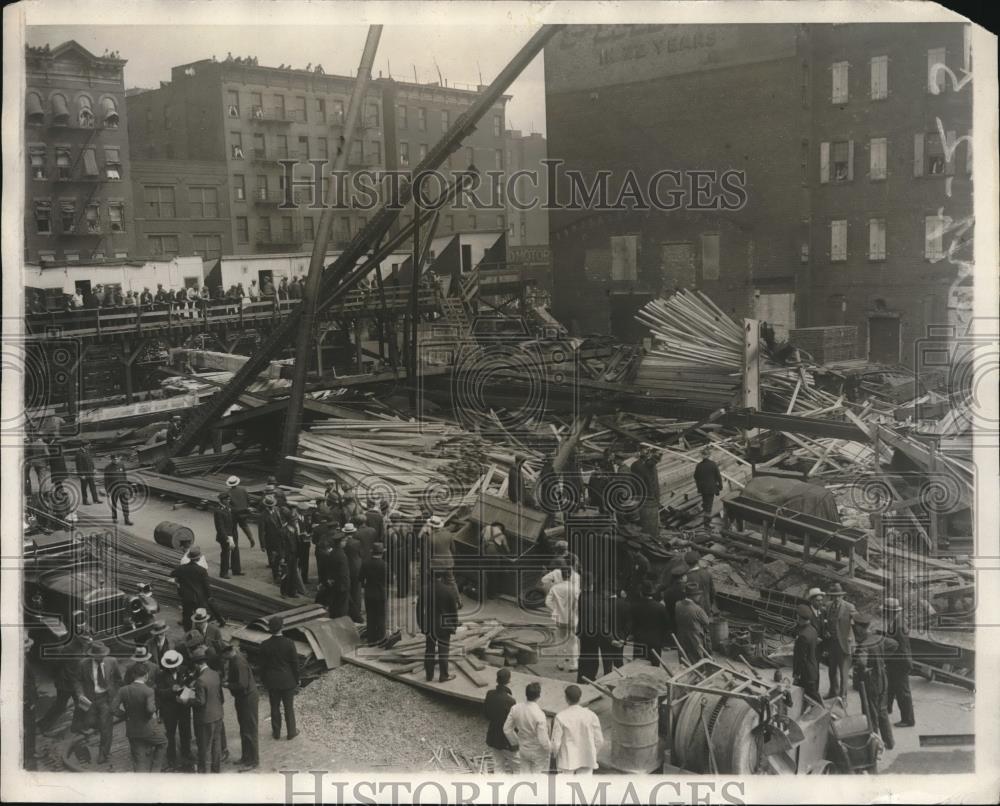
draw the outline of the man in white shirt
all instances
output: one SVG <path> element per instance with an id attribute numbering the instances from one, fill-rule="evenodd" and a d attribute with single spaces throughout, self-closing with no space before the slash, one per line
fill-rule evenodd
<path id="1" fill-rule="evenodd" d="M 604 742 L 602 730 L 598 716 L 592 711 L 579 705 L 582 694 L 581 689 L 575 685 L 566 686 L 564 694 L 569 707 L 558 713 L 553 721 L 551 743 L 552 752 L 555 757 L 558 772 L 565 774 L 590 775 L 598 766 L 598 754 Z"/>
<path id="2" fill-rule="evenodd" d="M 567 566 L 571 568 L 571 576 L 578 588 L 580 584 L 580 575 L 572 566 L 570 560 L 563 558 L 558 558 L 555 563 L 555 567 L 542 576 L 539 583 L 546 594 L 550 591 L 553 586 L 562 580 L 562 575 L 561 570 L 563 566 Z"/>
<path id="3" fill-rule="evenodd" d="M 514 753 L 519 751 L 521 773 L 548 773 L 550 763 L 550 745 L 547 718 L 537 702 L 541 694 L 541 684 L 533 681 L 525 688 L 526 702 L 516 704 L 511 708 L 503 727 L 503 731 Z"/>
<path id="4" fill-rule="evenodd" d="M 557 628 L 556 649 L 563 653 L 563 658 L 556 665 L 560 670 L 571 671 L 578 671 L 579 642 L 576 633 L 577 607 L 580 590 L 579 574 L 574 579 L 572 570 L 567 566 L 559 568 L 562 578 L 549 591 L 546 597 L 546 605 L 550 611 Z"/>

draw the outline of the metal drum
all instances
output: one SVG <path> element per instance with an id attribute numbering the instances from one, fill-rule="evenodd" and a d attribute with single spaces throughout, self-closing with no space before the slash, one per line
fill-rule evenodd
<path id="1" fill-rule="evenodd" d="M 159 545 L 183 551 L 190 547 L 194 542 L 194 532 L 188 527 L 171 521 L 163 521 L 154 528 L 154 539 Z"/>
<path id="2" fill-rule="evenodd" d="M 613 738 L 611 756 L 611 763 L 617 770 L 645 774 L 656 770 L 663 764 L 658 751 L 659 729 L 658 690 L 654 687 L 633 681 L 623 680 L 615 686 L 613 693 L 612 717 L 613 721 Z"/>
<path id="3" fill-rule="evenodd" d="M 723 619 L 716 619 L 711 622 L 710 627 L 710 631 L 713 647 L 718 648 L 727 642 L 729 637 L 729 622 Z"/>

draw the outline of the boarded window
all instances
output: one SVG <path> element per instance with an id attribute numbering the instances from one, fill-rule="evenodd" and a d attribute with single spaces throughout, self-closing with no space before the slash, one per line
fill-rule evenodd
<path id="1" fill-rule="evenodd" d="M 873 180 L 882 180 L 886 178 L 887 153 L 887 138 L 873 138 L 870 142 L 870 178 Z"/>
<path id="2" fill-rule="evenodd" d="M 703 234 L 701 237 L 701 246 L 702 280 L 718 280 L 720 271 L 720 237 L 718 233 L 712 234 Z"/>
<path id="3" fill-rule="evenodd" d="M 663 281 L 667 288 L 695 288 L 697 284 L 694 243 L 686 242 L 661 243 L 660 255 L 661 259 L 661 273 Z"/>
<path id="4" fill-rule="evenodd" d="M 943 239 L 945 222 L 942 217 L 936 215 L 925 217 L 925 250 L 924 255 L 927 260 L 939 260 L 944 257 L 943 244 Z"/>
<path id="5" fill-rule="evenodd" d="M 848 102 L 848 76 L 849 66 L 847 61 L 834 63 L 831 70 L 832 78 L 832 103 L 839 104 Z"/>
<path id="6" fill-rule="evenodd" d="M 845 261 L 847 258 L 847 220 L 833 220 L 830 225 L 831 237 L 831 261 Z"/>
<path id="7" fill-rule="evenodd" d="M 872 58 L 870 64 L 871 73 L 870 92 L 870 96 L 872 100 L 878 100 L 885 99 L 888 93 L 887 80 L 888 57 L 883 55 Z"/>
<path id="8" fill-rule="evenodd" d="M 885 219 L 879 218 L 873 218 L 869 220 L 869 241 L 868 258 L 872 261 L 881 261 L 886 259 L 886 223 Z"/>

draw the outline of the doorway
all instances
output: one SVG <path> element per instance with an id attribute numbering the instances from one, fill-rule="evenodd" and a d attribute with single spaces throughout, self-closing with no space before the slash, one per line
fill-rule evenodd
<path id="1" fill-rule="evenodd" d="M 881 316 L 868 316 L 868 360 L 871 362 L 887 364 L 898 364 L 900 357 L 900 321 L 897 315 L 885 315 Z"/>

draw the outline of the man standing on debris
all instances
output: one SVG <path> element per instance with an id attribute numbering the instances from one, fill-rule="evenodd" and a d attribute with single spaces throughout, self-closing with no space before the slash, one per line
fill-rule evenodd
<path id="1" fill-rule="evenodd" d="M 551 746 L 558 772 L 562 774 L 591 775 L 598 766 L 598 754 L 605 741 L 597 714 L 579 704 L 582 694 L 581 689 L 575 685 L 566 686 L 564 694 L 568 707 L 557 714 L 553 720 Z"/>
<path id="2" fill-rule="evenodd" d="M 300 579 L 304 585 L 309 583 L 310 550 L 312 543 L 312 533 L 314 517 L 314 511 L 309 501 L 301 501 L 296 506 L 294 514 L 297 539 L 297 559 Z"/>
<path id="3" fill-rule="evenodd" d="M 177 584 L 182 607 L 182 624 L 186 633 L 192 626 L 192 614 L 199 608 L 208 608 L 210 596 L 209 578 L 207 570 L 198 562 L 202 556 L 201 549 L 197 546 L 191 546 L 187 553 L 189 561 L 178 566 L 171 574 Z"/>
<path id="4" fill-rule="evenodd" d="M 839 583 L 834 583 L 828 591 L 831 601 L 826 613 L 826 622 L 828 626 L 828 637 L 827 641 L 829 686 L 827 697 L 846 697 L 848 676 L 853 647 L 852 620 L 857 611 L 854 605 L 846 601 L 845 592 Z"/>
<path id="5" fill-rule="evenodd" d="M 822 700 L 819 694 L 819 636 L 813 620 L 813 611 L 809 606 L 800 605 L 797 610 L 797 636 L 794 644 L 793 659 L 793 682 L 804 690 L 805 694 L 815 702 L 822 705 Z"/>
<path id="6" fill-rule="evenodd" d="M 702 460 L 695 466 L 694 478 L 697 491 L 702 496 L 703 522 L 706 527 L 710 526 L 715 496 L 722 493 L 723 483 L 719 467 L 711 458 L 711 451 L 709 447 L 705 447 L 702 452 Z"/>
<path id="7" fill-rule="evenodd" d="M 486 598 L 494 598 L 502 592 L 503 582 L 508 572 L 510 552 L 510 547 L 504 526 L 496 521 L 482 528 L 481 543 L 484 560 L 483 577 L 484 591 Z"/>
<path id="8" fill-rule="evenodd" d="M 510 669 L 503 667 L 496 672 L 496 687 L 485 695 L 484 710 L 488 723 L 486 743 L 491 749 L 497 762 L 498 772 L 515 775 L 518 771 L 518 754 L 504 733 L 504 726 L 511 709 L 517 704 L 508 685 L 511 677 Z"/>
<path id="9" fill-rule="evenodd" d="M 660 488 L 655 451 L 647 446 L 640 447 L 638 458 L 632 463 L 631 472 L 636 479 L 637 493 L 641 500 L 640 513 L 640 522 L 644 533 L 648 536 L 655 539 L 659 538 L 659 524 Z"/>
<path id="10" fill-rule="evenodd" d="M 433 681 L 435 664 L 439 667 L 439 682 L 446 682 L 454 679 L 455 675 L 449 673 L 449 653 L 451 637 L 458 625 L 458 613 L 461 607 L 459 595 L 453 583 L 448 581 L 448 572 L 444 570 L 434 571 L 433 583 L 429 585 L 422 581 L 417 603 L 417 623 L 426 638 L 424 662 L 427 682 Z"/>
<path id="11" fill-rule="evenodd" d="M 854 616 L 854 632 L 857 643 L 853 659 L 854 687 L 861 695 L 863 711 L 867 715 L 872 729 L 878 732 L 887 749 L 894 749 L 894 740 L 892 726 L 888 714 L 888 690 L 889 686 L 886 668 L 886 659 L 899 651 L 898 643 L 890 638 L 869 633 L 870 617 L 859 613 Z"/>
<path id="12" fill-rule="evenodd" d="M 894 701 L 898 701 L 901 720 L 895 723 L 895 727 L 903 728 L 915 726 L 915 719 L 909 679 L 912 662 L 909 633 L 900 601 L 896 598 L 888 598 L 885 607 L 885 635 L 897 643 L 899 649 L 886 658 L 886 665 L 888 688 L 887 701 L 887 710 L 891 713 Z"/>
<path id="13" fill-rule="evenodd" d="M 362 595 L 360 579 L 361 570 L 364 562 L 363 547 L 356 535 L 357 530 L 353 522 L 349 521 L 341 529 L 344 539 L 344 551 L 348 561 L 350 580 L 349 614 L 354 623 L 361 623 L 363 620 L 361 612 L 362 602 Z"/>
<path id="14" fill-rule="evenodd" d="M 129 742 L 134 772 L 159 772 L 163 764 L 167 742 L 163 726 L 156 716 L 155 692 L 146 682 L 150 672 L 145 662 L 136 662 L 130 669 L 131 682 L 119 689 L 111 705 L 111 712 L 116 713 L 120 706 L 124 708 L 126 719 L 126 736 Z"/>
<path id="15" fill-rule="evenodd" d="M 235 524 L 248 538 L 251 549 L 256 545 L 249 527 L 249 520 L 251 512 L 248 490 L 242 484 L 240 478 L 234 475 L 229 477 L 226 482 L 230 498 L 230 503 Z"/>
<path id="16" fill-rule="evenodd" d="M 129 506 L 129 500 L 132 492 L 122 456 L 118 453 L 112 453 L 111 460 L 104 470 L 104 484 L 108 497 L 113 522 L 117 523 L 117 506 L 121 507 L 125 525 L 134 525 L 130 519 Z"/>
<path id="17" fill-rule="evenodd" d="M 577 636 L 577 623 L 578 601 L 580 594 L 580 581 L 572 576 L 572 570 L 566 564 L 560 568 L 561 579 L 546 594 L 546 605 L 550 612 L 557 631 L 556 646 L 564 655 L 564 659 L 558 661 L 557 667 L 562 670 L 574 672 L 578 671 L 579 642 Z"/>
<path id="18" fill-rule="evenodd" d="M 244 655 L 231 643 L 226 643 L 222 650 L 222 658 L 226 665 L 224 678 L 233 697 L 238 721 L 241 743 L 241 757 L 238 763 L 242 773 L 259 767 L 258 706 L 259 700 L 256 681 L 249 663 Z"/>
<path id="19" fill-rule="evenodd" d="M 689 569 L 686 575 L 687 581 L 696 583 L 701 587 L 701 592 L 697 601 L 704 611 L 711 616 L 715 611 L 715 591 L 714 580 L 711 573 L 701 555 L 695 550 L 690 550 L 684 556 L 684 563 Z"/>
<path id="20" fill-rule="evenodd" d="M 526 774 L 548 773 L 550 768 L 551 745 L 546 717 L 538 702 L 541 695 L 541 683 L 534 681 L 525 687 L 526 702 L 514 704 L 504 722 L 503 731 L 514 752 L 518 753 L 520 772 Z"/>
<path id="21" fill-rule="evenodd" d="M 360 573 L 360 583 L 364 590 L 366 625 L 366 641 L 369 646 L 377 646 L 386 639 L 386 619 L 388 576 L 388 570 L 384 558 L 384 545 L 377 541 L 372 547 L 371 557 L 363 563 Z"/>
<path id="22" fill-rule="evenodd" d="M 370 528 L 374 529 L 375 533 L 372 542 L 380 542 L 386 544 L 385 535 L 386 529 L 384 517 L 379 507 L 378 501 L 374 498 L 368 498 L 366 503 L 367 507 L 365 514 L 365 525 Z"/>
<path id="23" fill-rule="evenodd" d="M 294 700 L 300 681 L 299 662 L 294 642 L 282 634 L 284 623 L 282 616 L 274 615 L 269 618 L 268 626 L 271 636 L 260 645 L 259 656 L 260 679 L 269 693 L 272 735 L 274 739 L 280 739 L 282 720 L 282 707 L 287 725 L 287 738 L 292 741 L 297 735 Z"/>
<path id="24" fill-rule="evenodd" d="M 616 514 L 611 511 L 611 503 L 607 498 L 608 487 L 616 473 L 613 449 L 607 448 L 603 453 L 597 468 L 592 472 L 588 482 L 588 499 L 591 507 L 596 507 L 603 514 Z"/>
<path id="25" fill-rule="evenodd" d="M 213 509 L 213 518 L 216 535 L 215 536 L 216 541 L 220 546 L 220 578 L 228 579 L 233 574 L 242 575 L 239 551 L 235 541 L 233 515 L 230 507 L 231 499 L 228 493 L 223 492 L 218 495 L 218 503 Z"/>
<path id="26" fill-rule="evenodd" d="M 652 597 L 653 592 L 651 583 L 646 582 L 641 587 L 638 596 L 630 602 L 629 610 L 633 648 L 633 659 L 646 659 L 655 667 L 661 665 L 657 655 L 662 655 L 664 645 L 670 635 L 670 621 L 666 606 Z"/>
<path id="27" fill-rule="evenodd" d="M 676 634 L 678 642 L 692 664 L 703 658 L 711 658 L 710 623 L 709 617 L 696 601 L 701 592 L 698 583 L 688 582 L 685 586 L 685 598 L 676 604 L 675 615 Z"/>

